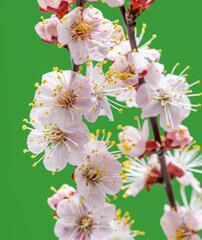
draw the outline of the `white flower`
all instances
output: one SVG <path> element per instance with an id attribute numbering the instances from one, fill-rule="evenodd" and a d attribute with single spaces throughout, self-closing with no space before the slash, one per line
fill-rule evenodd
<path id="1" fill-rule="evenodd" d="M 176 65 L 171 73 L 165 76 L 162 74 L 163 70 L 163 66 L 158 63 L 153 62 L 148 70 L 148 72 L 145 77 L 146 83 L 140 86 L 137 92 L 137 96 L 136 100 L 138 105 L 142 108 L 142 118 L 158 116 L 160 113 L 160 125 L 168 132 L 172 131 L 178 127 L 185 118 L 189 116 L 190 111 L 198 111 L 192 108 L 200 106 L 201 104 L 194 105 L 190 103 L 189 97 L 202 95 L 200 94 L 190 94 L 192 91 L 188 89 L 195 84 L 199 83 L 199 81 L 189 85 L 186 81 L 187 74 L 183 75 L 186 70 L 190 68 L 188 67 L 178 75 L 174 75 L 175 68 L 180 64 L 176 64 Z"/>
<path id="2" fill-rule="evenodd" d="M 123 169 L 125 172 L 123 175 L 123 181 L 125 184 L 122 190 L 127 189 L 122 197 L 127 198 L 128 196 L 132 196 L 135 197 L 145 186 L 148 191 L 150 191 L 149 186 L 155 184 L 160 176 L 161 176 L 161 172 L 157 169 L 158 165 L 156 165 L 157 159 L 156 153 L 152 155 L 152 156 L 145 161 L 144 159 L 139 159 L 135 160 L 129 157 L 128 156 L 128 160 L 123 163 Z"/>
<path id="3" fill-rule="evenodd" d="M 165 212 L 160 222 L 163 230 L 166 236 L 169 240 L 178 240 L 182 239 L 187 240 L 199 240 L 201 239 L 198 234 L 198 232 L 200 229 L 200 221 L 201 221 L 198 217 L 193 211 L 189 210 L 185 210 L 184 207 L 177 205 L 177 210 L 171 210 L 170 206 L 166 205 L 165 208 Z"/>
<path id="4" fill-rule="evenodd" d="M 80 123 L 81 127 L 80 129 L 73 131 L 70 129 L 64 132 L 59 126 L 54 124 L 44 125 L 39 122 L 37 118 L 38 116 L 38 112 L 34 107 L 30 116 L 31 120 L 29 123 L 33 125 L 34 129 L 25 126 L 24 124 L 23 129 L 30 129 L 31 131 L 29 135 L 27 140 L 28 150 L 33 153 L 32 158 L 35 159 L 38 157 L 40 159 L 32 165 L 35 166 L 42 160 L 46 168 L 54 173 L 57 171 L 61 171 L 66 166 L 68 162 L 73 165 L 78 165 L 82 162 L 85 155 L 86 154 L 84 146 L 88 141 L 90 136 L 89 135 L 89 131 L 87 127 L 84 123 Z M 26 123 L 29 121 L 25 119 Z M 25 149 L 24 152 L 28 152 Z"/>
<path id="5" fill-rule="evenodd" d="M 176 166 L 181 169 L 184 173 L 184 175 L 183 176 L 179 178 L 179 176 L 177 179 L 180 183 L 187 186 L 187 185 L 191 185 L 197 192 L 201 192 L 200 183 L 195 177 L 194 178 L 193 172 L 200 173 L 202 173 L 202 170 L 197 169 L 197 168 L 202 166 L 202 156 L 197 148 L 198 148 L 198 146 L 194 146 L 196 147 L 190 150 L 189 147 L 179 150 L 180 149 L 175 149 L 173 155 L 171 152 L 167 152 L 168 157 L 168 161 L 172 163 L 175 167 Z"/>
<path id="6" fill-rule="evenodd" d="M 131 218 L 128 211 L 127 211 L 123 217 L 121 217 L 121 209 L 118 209 L 116 213 L 116 217 L 111 223 L 112 228 L 113 226 L 114 231 L 114 235 L 108 239 L 106 240 L 134 240 L 134 236 L 135 237 L 138 235 L 145 235 L 145 233 L 143 232 L 132 230 L 131 231 L 131 226 L 133 225 L 135 221 L 133 220 L 131 220 Z"/>
<path id="7" fill-rule="evenodd" d="M 202 190 L 199 194 L 197 191 L 193 190 L 191 196 L 190 203 L 188 203 L 187 197 L 185 192 L 185 188 L 183 187 L 181 187 L 181 196 L 185 207 L 184 212 L 189 211 L 193 212 L 194 215 L 195 213 L 196 218 L 199 219 L 199 228 L 202 229 Z"/>
<path id="8" fill-rule="evenodd" d="M 85 9 L 84 10 L 78 7 L 73 10 L 62 18 L 58 27 L 58 40 L 63 46 L 67 44 L 71 54 L 72 59 L 73 59 L 75 64 L 81 64 L 87 61 L 89 58 L 93 60 L 100 61 L 104 60 L 109 51 L 111 34 L 114 32 L 114 27 L 112 22 L 108 20 L 103 17 L 102 12 L 97 9 L 91 6 Z"/>
<path id="9" fill-rule="evenodd" d="M 184 205 L 185 206 L 180 206 L 177 202 L 177 208 L 175 212 L 175 210 L 171 210 L 171 207 L 167 205 L 166 204 L 164 210 L 166 211 L 161 219 L 161 225 L 168 239 L 175 240 L 183 239 L 188 240 L 199 240 L 201 239 L 198 234 L 199 231 L 202 230 L 202 193 L 199 194 L 199 193 L 194 190 L 192 192 L 190 203 L 188 203 L 184 187 L 181 187 L 181 195 Z"/>
<path id="10" fill-rule="evenodd" d="M 40 122 L 45 125 L 49 125 L 51 123 L 57 124 L 63 131 L 73 131 L 77 130 L 81 127 L 82 115 L 87 112 L 94 107 L 96 102 L 95 98 L 91 95 L 91 87 L 86 77 L 72 71 L 54 71 L 43 75 L 41 87 L 38 83 L 36 85 L 38 88 L 35 94 L 34 105 L 38 111 L 38 117 Z M 57 68 L 54 69 L 57 70 Z"/>
<path id="11" fill-rule="evenodd" d="M 146 148 L 146 143 L 149 137 L 149 129 L 148 120 L 145 120 L 143 125 L 142 130 L 140 124 L 138 117 L 136 117 L 136 118 L 138 122 L 138 129 L 131 126 L 127 126 L 122 128 L 123 132 L 119 133 L 119 139 L 120 143 L 119 145 L 119 149 L 122 150 L 122 153 L 126 154 L 132 157 L 136 157 L 138 158 L 145 154 Z M 121 128 L 121 127 L 122 126 L 118 127 Z"/>
<path id="12" fill-rule="evenodd" d="M 83 198 L 86 206 L 94 208 L 102 205 L 106 202 L 107 194 L 114 195 L 120 191 L 122 186 L 122 180 L 121 175 L 122 171 L 122 167 L 121 163 L 117 161 L 117 158 L 121 156 L 109 152 L 109 149 L 115 145 L 115 141 L 109 141 L 111 134 L 110 132 L 104 142 L 104 134 L 101 141 L 98 140 L 99 132 L 98 130 L 96 136 L 91 135 L 91 140 L 86 146 L 86 151 L 87 153 L 86 158 L 82 164 L 78 166 L 75 172 L 74 177 L 77 184 L 77 188 L 78 192 Z"/>
<path id="13" fill-rule="evenodd" d="M 137 30 L 135 33 L 138 50 L 139 56 L 143 57 L 148 60 L 153 61 L 155 61 L 159 59 L 160 57 L 160 53 L 159 51 L 154 49 L 150 49 L 149 46 L 151 43 L 156 37 L 156 35 L 154 34 L 151 39 L 141 46 L 142 45 L 140 45 L 144 36 L 146 25 L 147 24 L 143 24 L 143 27 L 141 33 L 139 37 L 137 37 Z M 114 61 L 121 56 L 127 56 L 130 52 L 131 54 L 131 48 L 130 43 L 127 39 L 126 41 L 121 41 L 117 46 L 113 47 L 107 56 L 108 59 L 112 61 Z"/>
<path id="14" fill-rule="evenodd" d="M 123 88 L 122 83 L 119 81 L 114 81 L 109 77 L 106 76 L 103 72 L 101 64 L 97 64 L 94 68 L 92 62 L 89 61 L 89 63 L 87 63 L 87 76 L 88 80 L 91 85 L 92 89 L 93 89 L 92 92 L 95 97 L 97 102 L 94 108 L 86 114 L 85 115 L 86 119 L 91 122 L 95 122 L 97 119 L 99 115 L 107 115 L 110 121 L 113 121 L 113 115 L 110 107 L 114 108 L 120 112 L 122 112 L 122 109 L 117 108 L 120 107 L 125 107 L 108 98 L 108 96 L 112 96 L 113 97 L 119 95 L 126 90 Z"/>
<path id="15" fill-rule="evenodd" d="M 77 193 L 68 200 L 62 200 L 58 205 L 57 210 L 57 214 L 60 219 L 56 222 L 55 229 L 55 235 L 59 238 L 65 240 L 84 240 L 82 239 L 91 240 L 105 240 L 109 238 L 113 234 L 113 230 L 109 223 L 114 219 L 115 213 L 115 206 L 111 204 L 106 204 L 100 208 L 93 209 L 89 209 L 83 205 Z"/>

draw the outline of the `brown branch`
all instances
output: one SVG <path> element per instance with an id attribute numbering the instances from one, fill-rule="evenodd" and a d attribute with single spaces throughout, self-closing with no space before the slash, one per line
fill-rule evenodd
<path id="1" fill-rule="evenodd" d="M 79 70 L 80 65 L 76 65 L 73 60 L 74 59 L 71 59 L 72 65 L 72 71 L 76 72 L 80 71 Z M 86 3 L 86 1 L 84 0 L 76 0 L 76 6 L 79 7 L 85 7 Z"/>
<path id="2" fill-rule="evenodd" d="M 132 25 L 132 23 L 130 24 L 129 25 L 126 19 L 126 13 L 124 5 L 120 7 L 119 7 L 124 23 L 126 27 L 127 32 L 129 41 L 130 43 L 131 49 L 133 52 L 133 49 L 136 49 L 138 52 L 137 45 L 134 33 L 134 29 L 136 26 L 136 22 L 134 21 Z"/>
<path id="3" fill-rule="evenodd" d="M 156 141 L 161 145 L 156 150 L 157 155 L 160 162 L 163 179 L 163 185 L 168 199 L 171 207 L 175 209 L 176 211 L 176 204 L 172 186 L 171 181 L 171 179 L 167 168 L 165 156 L 164 151 L 164 149 L 161 144 L 161 138 L 158 124 L 157 117 L 151 117 L 150 120 L 155 141 Z"/>
<path id="4" fill-rule="evenodd" d="M 76 72 L 80 71 L 79 70 L 80 65 L 76 65 L 73 60 L 72 58 L 72 71 Z"/>
<path id="5" fill-rule="evenodd" d="M 76 0 L 76 6 L 79 7 L 79 6 L 82 7 L 83 5 L 83 0 Z"/>
<path id="6" fill-rule="evenodd" d="M 158 158 L 160 162 L 163 179 L 163 185 L 168 199 L 171 207 L 175 209 L 176 209 L 176 205 L 173 190 L 169 173 L 167 167 L 165 158 L 164 149 L 161 144 L 161 139 L 160 132 L 158 124 L 157 117 L 151 117 L 150 120 L 154 136 L 155 141 L 159 143 L 160 146 L 156 149 L 156 152 L 158 156 Z M 132 21 L 127 21 L 126 16 L 126 11 L 124 6 L 123 6 L 119 8 L 128 34 L 129 41 L 131 46 L 131 50 L 136 49 L 136 51 L 138 51 L 137 44 L 136 42 L 134 29 L 136 25 L 136 21 L 130 22 Z M 145 83 L 145 82 L 144 78 L 140 78 L 142 79 L 139 79 L 139 86 L 140 86 Z"/>

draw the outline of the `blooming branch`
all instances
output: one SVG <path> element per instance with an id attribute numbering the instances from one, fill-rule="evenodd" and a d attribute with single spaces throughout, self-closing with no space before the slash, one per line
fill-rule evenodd
<path id="1" fill-rule="evenodd" d="M 30 130 L 27 140 L 27 148 L 23 152 L 31 152 L 31 158 L 35 160 L 34 168 L 42 161 L 46 169 L 54 175 L 64 169 L 69 164 L 75 168 L 71 178 L 76 182 L 77 189 L 65 184 L 57 191 L 53 186 L 54 195 L 48 199 L 49 206 L 55 211 L 52 215 L 57 221 L 55 227 L 55 235 L 61 240 L 131 240 L 138 235 L 144 235 L 144 231 L 130 230 L 134 222 L 127 211 L 122 218 L 120 209 L 116 210 L 115 206 L 108 197 L 112 196 L 116 200 L 116 195 L 121 189 L 125 191 L 122 197 L 137 196 L 145 187 L 149 193 L 151 186 L 158 184 L 163 184 L 170 206 L 165 205 L 165 212 L 161 220 L 161 224 L 166 236 L 172 240 L 185 239 L 190 240 L 199 239 L 198 231 L 202 229 L 201 198 L 202 189 L 194 173 L 202 174 L 202 159 L 199 146 L 195 142 L 189 132 L 188 128 L 180 123 L 192 112 L 196 112 L 200 104 L 192 104 L 189 98 L 202 95 L 202 93 L 192 93 L 191 87 L 201 82 L 197 81 L 188 84 L 186 71 L 191 67 L 187 66 L 179 75 L 175 72 L 180 63 L 177 63 L 169 74 L 164 69 L 164 65 L 160 63 L 161 51 L 149 47 L 152 41 L 158 36 L 154 35 L 142 45 L 142 41 L 147 25 L 143 23 L 140 35 L 136 27 L 136 19 L 156 0 L 130 0 L 128 9 L 124 7 L 125 0 L 101 0 L 110 7 L 119 7 L 127 33 L 126 37 L 118 20 L 112 21 L 105 18 L 100 10 L 92 6 L 86 7 L 87 2 L 98 2 L 98 0 L 38 0 L 41 11 L 54 13 L 51 17 L 42 21 L 35 26 L 35 30 L 43 42 L 55 45 L 69 51 L 72 64 L 72 70 L 60 70 L 56 67 L 50 72 L 43 75 L 41 83 L 35 83 L 36 90 L 33 102 L 29 104 L 32 108 L 29 119 L 24 119 L 23 130 Z M 110 121 L 114 121 L 113 111 L 117 110 L 121 114 L 125 108 L 142 108 L 142 118 L 149 118 L 154 139 L 150 139 L 150 127 L 147 119 L 141 124 L 139 119 L 136 115 L 137 126 L 127 126 L 117 125 L 120 131 L 118 144 L 111 139 L 113 133 L 98 129 L 95 134 L 89 132 L 88 128 L 83 119 L 93 123 L 101 116 L 106 116 Z M 176 179 L 183 187 L 180 192 L 185 206 L 180 206 L 175 200 L 171 183 L 171 179 Z M 194 189 L 190 204 L 186 197 L 184 187 L 189 185 Z M 128 159 L 121 164 L 118 160 L 124 155 Z M 165 136 L 160 136 L 160 126 L 165 130 Z M 108 68 L 107 59 L 111 61 Z M 87 70 L 84 75 L 82 69 Z"/>
<path id="2" fill-rule="evenodd" d="M 154 136 L 155 141 L 159 143 L 160 144 L 156 151 L 157 154 L 159 158 L 161 165 L 162 172 L 163 176 L 163 185 L 167 195 L 170 205 L 174 208 L 176 208 L 175 200 L 170 178 L 168 172 L 165 161 L 164 150 L 162 146 L 161 145 L 161 139 L 158 125 L 157 118 L 151 116 L 150 120 Z M 122 7 L 120 7 L 121 14 L 123 18 L 127 31 L 132 51 L 138 51 L 136 40 L 134 32 L 134 29 L 136 25 L 136 19 L 139 15 L 140 14 L 136 15 L 136 11 L 135 13 L 130 9 L 128 9 L 126 13 L 125 8 L 123 5 Z M 139 80 L 139 84 L 140 86 L 145 83 L 145 79 L 144 78 L 140 78 Z M 133 0 L 132 4 L 136 4 L 135 0 L 134 2 Z M 131 15 L 133 16 L 131 20 Z M 145 94 L 144 92 L 143 95 Z"/>

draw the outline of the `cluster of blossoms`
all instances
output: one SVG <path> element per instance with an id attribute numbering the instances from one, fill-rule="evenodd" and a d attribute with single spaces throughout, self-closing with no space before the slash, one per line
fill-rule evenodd
<path id="1" fill-rule="evenodd" d="M 193 173 L 202 173 L 198 167 L 202 167 L 202 156 L 200 152 L 200 147 L 196 145 L 186 126 L 181 125 L 182 121 L 189 116 L 190 112 L 195 110 L 202 104 L 192 104 L 189 99 L 202 93 L 194 94 L 190 88 L 200 82 L 188 83 L 186 71 L 191 67 L 187 66 L 181 73 L 176 74 L 177 63 L 169 74 L 164 69 L 164 65 L 160 63 L 161 50 L 151 49 L 150 44 L 158 36 L 154 34 L 146 43 L 142 44 L 143 39 L 147 25 L 143 24 L 140 34 L 134 29 L 133 37 L 136 41 L 137 48 L 133 48 L 118 20 L 112 22 L 104 17 L 101 11 L 91 5 L 85 9 L 87 2 L 98 2 L 98 0 L 38 0 L 41 11 L 46 13 L 53 12 L 52 16 L 35 25 L 35 30 L 43 42 L 56 45 L 69 51 L 73 69 L 64 71 L 54 67 L 52 72 L 44 74 L 40 83 L 35 84 L 36 90 L 29 119 L 24 119 L 23 131 L 29 128 L 30 132 L 27 140 L 28 149 L 23 152 L 32 152 L 31 158 L 35 159 L 34 168 L 39 162 L 43 161 L 45 168 L 54 174 L 64 169 L 68 163 L 74 166 L 75 170 L 72 176 L 76 184 L 76 189 L 66 184 L 59 189 L 50 188 L 56 193 L 47 200 L 49 205 L 56 213 L 52 214 L 57 221 L 55 227 L 55 235 L 61 240 L 131 240 L 138 235 L 144 235 L 144 232 L 130 230 L 134 222 L 130 217 L 128 211 L 122 218 L 120 209 L 116 210 L 115 205 L 111 204 L 107 196 L 112 196 L 116 200 L 116 195 L 121 189 L 126 191 L 122 197 L 135 196 L 145 187 L 149 192 L 152 185 L 165 182 L 161 164 L 159 160 L 158 150 L 163 149 L 168 172 L 170 179 L 177 179 L 183 187 L 191 185 L 194 190 L 190 206 L 182 189 L 182 196 L 185 206 L 178 206 L 176 210 L 166 206 L 164 215 L 161 220 L 162 228 L 169 239 L 199 240 L 198 233 L 202 226 L 202 204 L 200 183 Z M 148 119 L 144 120 L 142 128 L 138 117 L 136 117 L 138 128 L 131 126 L 117 126 L 120 131 L 119 135 L 118 152 L 114 148 L 117 142 L 110 140 L 113 133 L 97 130 L 95 134 L 91 134 L 87 126 L 83 121 L 84 117 L 88 122 L 95 122 L 99 116 L 107 116 L 110 121 L 114 120 L 112 108 L 122 113 L 124 108 L 134 108 L 142 108 L 142 119 L 160 117 L 160 125 L 165 131 L 165 137 L 160 141 L 149 139 L 150 131 Z M 135 19 L 156 0 L 131 0 L 125 14 L 128 20 Z M 111 7 L 124 7 L 125 0 L 101 0 Z M 118 161 L 124 153 L 128 159 L 122 164 Z M 104 72 L 107 62 L 107 58 L 111 63 L 108 69 Z M 86 74 L 82 73 L 84 62 L 86 66 Z"/>

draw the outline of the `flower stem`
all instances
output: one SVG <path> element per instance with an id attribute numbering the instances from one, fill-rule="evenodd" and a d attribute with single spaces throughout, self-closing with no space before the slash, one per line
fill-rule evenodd
<path id="1" fill-rule="evenodd" d="M 150 120 L 152 128 L 155 141 L 159 143 L 159 147 L 156 150 L 157 155 L 160 162 L 163 179 L 163 185 L 168 199 L 170 204 L 170 206 L 176 210 L 176 206 L 175 199 L 172 186 L 170 176 L 167 167 L 165 158 L 164 149 L 161 144 L 161 137 L 158 122 L 157 117 L 151 117 Z M 131 48 L 132 52 L 135 48 L 138 53 L 138 51 L 134 29 L 136 25 L 136 21 L 130 22 L 128 22 L 126 18 L 126 11 L 124 5 L 120 8 L 120 10 L 127 32 L 129 41 L 131 46 Z M 140 78 L 142 79 L 139 79 L 139 86 L 140 86 L 145 83 L 145 82 L 144 78 Z"/>

